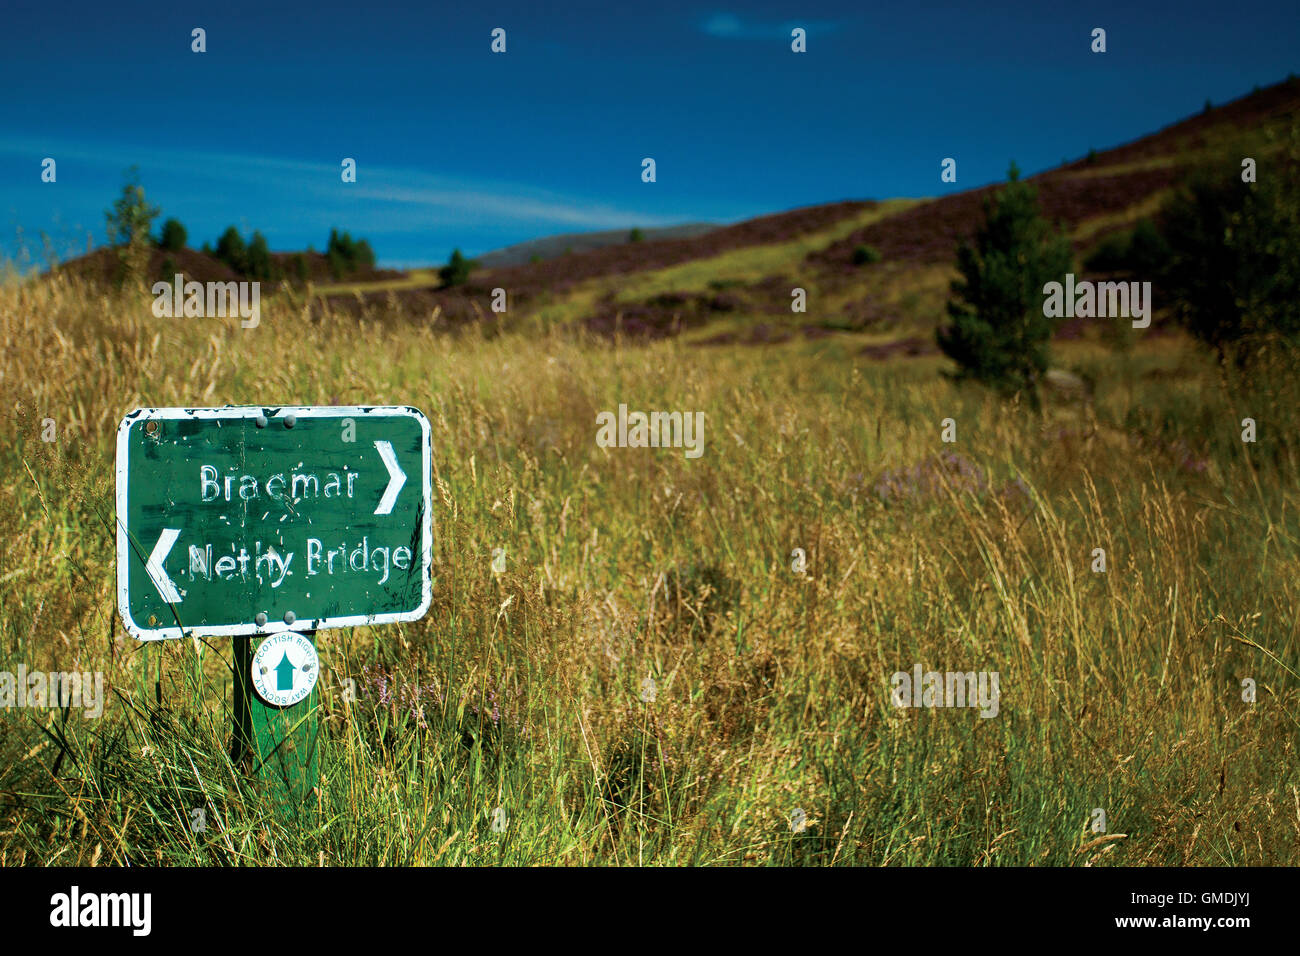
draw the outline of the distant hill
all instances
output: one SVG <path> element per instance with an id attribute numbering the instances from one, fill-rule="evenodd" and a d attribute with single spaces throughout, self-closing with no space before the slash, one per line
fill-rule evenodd
<path id="1" fill-rule="evenodd" d="M 933 350 L 933 328 L 943 321 L 958 243 L 972 235 L 983 218 L 983 201 L 1002 185 L 997 183 L 925 199 L 843 200 L 775 213 L 724 226 L 699 223 L 644 231 L 643 241 L 629 242 L 629 230 L 559 235 L 522 243 L 476 257 L 484 268 L 462 285 L 444 288 L 433 269 L 409 271 L 373 270 L 333 280 L 321 255 L 304 253 L 307 276 L 318 286 L 312 308 L 371 314 L 398 312 L 445 328 L 482 321 L 494 289 L 508 290 L 511 322 L 545 303 L 549 322 L 575 322 L 595 332 L 652 337 L 689 333 L 741 341 L 781 341 L 782 337 L 860 332 L 889 336 L 912 349 Z M 1120 146 L 1090 150 L 1082 157 L 1029 177 L 1046 218 L 1066 228 L 1080 263 L 1106 237 L 1156 213 L 1195 165 L 1213 156 L 1229 163 L 1233 177 L 1242 155 L 1258 159 L 1262 176 L 1282 146 L 1281 132 L 1300 120 L 1300 80 L 1289 78 Z M 224 265 L 191 249 L 174 255 L 172 266 L 198 280 L 233 278 Z M 111 250 L 101 250 L 59 268 L 111 270 Z M 299 254 L 276 253 L 276 259 L 292 282 L 299 269 Z M 791 313 L 791 289 L 807 290 L 808 313 Z M 162 273 L 166 254 L 155 252 L 150 273 Z M 1089 145 L 1083 140 L 1070 151 L 1079 156 Z"/>
<path id="2" fill-rule="evenodd" d="M 475 257 L 481 268 L 508 268 L 553 260 L 567 255 L 584 253 L 619 245 L 638 246 L 629 241 L 631 229 L 548 236 L 513 245 Z M 340 281 L 359 284 L 397 279 L 407 274 L 401 271 L 379 268 L 361 270 L 343 277 L 333 277 L 325 254 L 314 252 L 272 252 L 271 257 L 283 273 L 283 278 L 294 285 L 306 280 L 326 285 Z M 240 278 L 227 265 L 200 250 L 187 248 L 170 253 L 156 249 L 152 251 L 149 272 L 151 276 L 162 276 L 166 264 L 195 281 L 227 281 Z M 91 252 L 62 263 L 57 269 L 67 274 L 107 281 L 115 274 L 118 259 L 111 248 L 99 247 Z M 709 223 L 689 223 L 677 226 L 641 229 L 644 242 L 691 239 L 716 231 L 722 227 Z"/>
<path id="3" fill-rule="evenodd" d="M 629 242 L 631 228 L 627 229 L 554 235 L 516 244 L 475 257 L 482 268 L 498 268 L 520 265 L 557 258 L 568 253 L 580 253 Z M 641 230 L 644 240 L 688 239 L 703 235 L 720 227 L 714 223 L 689 223 L 676 226 L 657 228 L 646 228 Z"/>

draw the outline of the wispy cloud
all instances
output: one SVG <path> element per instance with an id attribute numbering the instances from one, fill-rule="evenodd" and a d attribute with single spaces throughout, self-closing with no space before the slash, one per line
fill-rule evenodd
<path id="1" fill-rule="evenodd" d="M 359 181 L 355 194 L 359 198 L 423 209 L 442 215 L 454 213 L 474 221 L 527 221 L 562 225 L 584 229 L 619 228 L 635 223 L 657 226 L 680 222 L 682 217 L 670 217 L 596 203 L 552 193 L 502 185 L 491 187 L 422 174 L 375 169 L 368 174 L 374 185 L 362 187 Z"/>
<path id="2" fill-rule="evenodd" d="M 839 26 L 838 22 L 823 20 L 760 21 L 745 18 L 729 12 L 718 12 L 705 17 L 698 25 L 701 32 L 713 37 L 727 39 L 771 39 L 775 37 L 788 38 L 795 27 L 802 27 L 809 36 L 834 32 Z"/>
<path id="3" fill-rule="evenodd" d="M 357 183 L 341 185 L 339 164 L 279 157 L 173 149 L 132 149 L 111 144 L 94 146 L 30 139 L 0 138 L 0 153 L 28 156 L 54 155 L 114 173 L 138 163 L 147 186 L 150 173 L 183 176 L 193 193 L 204 194 L 204 187 L 220 181 L 243 186 L 245 194 L 300 202 L 309 197 L 321 216 L 334 218 L 333 204 L 346 202 L 353 215 L 361 211 L 354 204 L 359 199 L 375 205 L 376 218 L 400 230 L 415 230 L 435 219 L 439 224 L 534 223 L 577 229 L 621 228 L 630 225 L 657 226 L 673 224 L 690 216 L 672 216 L 597 202 L 588 197 L 543 190 L 512 183 L 492 182 L 405 168 L 374 166 L 360 156 Z"/>

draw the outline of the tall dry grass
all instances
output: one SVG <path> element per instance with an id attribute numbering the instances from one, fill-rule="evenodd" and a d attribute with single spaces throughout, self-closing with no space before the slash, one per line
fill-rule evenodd
<path id="1" fill-rule="evenodd" d="M 447 336 L 378 314 L 311 320 L 292 299 L 266 299 L 258 329 L 231 320 L 155 319 L 145 297 L 115 297 L 57 278 L 0 288 L 0 405 L 7 421 L 0 438 L 0 669 L 101 670 L 112 692 L 101 720 L 55 709 L 0 709 L 0 863 L 314 863 L 1295 864 L 1300 843 L 1300 774 L 1296 771 L 1298 549 L 1293 370 L 1228 388 L 1198 351 L 1177 340 L 1151 340 L 1122 355 L 1080 344 L 1065 357 L 1098 381 L 1096 407 L 1052 406 L 1042 418 L 946 382 L 930 359 L 876 365 L 854 356 L 850 338 L 769 348 L 613 345 L 531 328 Z M 136 645 L 114 619 L 113 451 L 116 422 L 135 406 L 412 403 L 434 423 L 434 606 L 420 623 L 324 632 L 322 783 L 317 805 L 289 820 L 225 759 L 230 651 L 220 640 Z M 706 412 L 704 455 L 595 446 L 595 413 L 618 407 Z M 923 668 L 1000 673 L 1000 713 L 892 707 L 890 675 Z M 1259 443 L 1239 441 L 1243 416 L 1258 419 Z M 958 442 L 939 441 L 943 418 L 957 421 Z M 806 550 L 807 573 L 791 571 L 792 549 Z M 1108 571 L 1092 572 L 1093 548 L 1105 548 Z M 1242 702 L 1242 679 L 1257 682 L 1257 702 Z M 509 814 L 504 834 L 490 828 L 496 806 Z M 493 548 L 505 548 L 506 572 L 492 573 Z M 799 834 L 788 823 L 796 807 L 810 820 Z M 658 686 L 654 702 L 640 699 L 646 676 Z M 40 440 L 48 417 L 58 440 Z"/>

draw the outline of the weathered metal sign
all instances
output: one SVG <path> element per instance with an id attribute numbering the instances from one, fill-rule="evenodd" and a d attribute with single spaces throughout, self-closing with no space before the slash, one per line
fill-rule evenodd
<path id="1" fill-rule="evenodd" d="M 410 407 L 237 407 L 137 409 L 123 418 L 117 434 L 117 547 L 119 610 L 128 630 L 139 639 L 260 634 L 409 621 L 422 617 L 431 602 L 431 432 L 425 415 Z"/>

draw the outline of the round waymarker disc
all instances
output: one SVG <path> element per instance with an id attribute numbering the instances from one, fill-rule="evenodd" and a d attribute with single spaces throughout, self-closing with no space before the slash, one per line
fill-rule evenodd
<path id="1" fill-rule="evenodd" d="M 254 688 L 261 699 L 274 706 L 287 707 L 306 699 L 314 687 L 319 673 L 318 655 L 312 642 L 302 634 L 293 632 L 282 632 L 270 636 L 259 645 L 253 657 L 251 671 Z"/>

